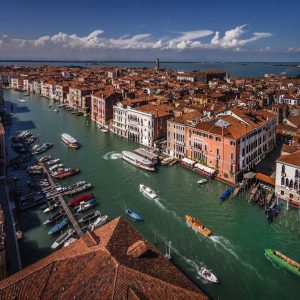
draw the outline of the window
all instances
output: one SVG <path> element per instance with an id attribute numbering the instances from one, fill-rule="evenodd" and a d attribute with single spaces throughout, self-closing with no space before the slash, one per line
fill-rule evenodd
<path id="1" fill-rule="evenodd" d="M 281 179 L 281 185 L 284 186 L 285 180 L 285 178 L 283 176 Z"/>
<path id="2" fill-rule="evenodd" d="M 285 173 L 285 166 L 283 165 L 282 164 L 282 168 L 281 172 L 284 173 Z"/>
<path id="3" fill-rule="evenodd" d="M 293 198 L 293 194 L 289 194 L 289 198 L 292 199 Z"/>
<path id="4" fill-rule="evenodd" d="M 289 186 L 289 181 L 286 177 L 286 186 Z"/>
<path id="5" fill-rule="evenodd" d="M 282 189 L 281 191 L 281 195 L 284 195 L 284 191 Z"/>
<path id="6" fill-rule="evenodd" d="M 289 187 L 291 189 L 293 189 L 293 180 L 290 180 Z"/>
<path id="7" fill-rule="evenodd" d="M 245 148 L 243 148 L 242 151 L 242 156 L 246 155 L 245 154 Z"/>
<path id="8" fill-rule="evenodd" d="M 230 156 L 231 160 L 235 159 L 234 158 L 234 154 L 232 152 Z"/>
<path id="9" fill-rule="evenodd" d="M 299 173 L 297 169 L 295 171 L 295 177 L 298 178 L 299 177 Z"/>

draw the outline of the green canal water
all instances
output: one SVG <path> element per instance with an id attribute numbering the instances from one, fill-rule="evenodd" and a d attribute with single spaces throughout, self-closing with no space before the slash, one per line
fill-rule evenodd
<path id="1" fill-rule="evenodd" d="M 278 250 L 300 262 L 300 229 L 299 214 L 297 210 L 283 207 L 280 215 L 272 224 L 267 221 L 263 209 L 247 203 L 246 194 L 220 203 L 219 196 L 226 189 L 226 185 L 217 181 L 212 181 L 200 188 L 196 183 L 200 176 L 178 165 L 171 167 L 159 167 L 158 173 L 153 174 L 133 167 L 119 157 L 121 150 L 134 150 L 138 145 L 118 137 L 111 133 L 105 135 L 99 131 L 96 125 L 85 117 L 76 117 L 65 111 L 57 113 L 47 111 L 50 101 L 37 95 L 27 97 L 17 92 L 5 91 L 5 100 L 14 103 L 14 123 L 6 130 L 9 135 L 16 131 L 29 130 L 39 135 L 39 142 L 53 142 L 55 146 L 46 153 L 58 158 L 66 165 L 70 167 L 80 167 L 82 171 L 79 175 L 62 182 L 68 184 L 81 180 L 91 181 L 94 187 L 93 191 L 97 199 L 97 208 L 104 214 L 108 214 L 111 219 L 124 214 L 124 209 L 129 206 L 144 218 L 145 222 L 140 224 L 131 223 L 148 241 L 154 244 L 164 254 L 166 241 L 172 241 L 171 255 L 174 263 L 203 290 L 214 299 L 300 299 L 300 278 L 273 265 L 264 255 L 264 249 L 270 247 Z M 50 246 L 56 237 L 49 237 L 47 233 L 48 229 L 41 224 L 48 216 L 37 210 L 28 210 L 19 215 L 24 238 L 19 243 L 24 267 L 51 253 Z M 215 234 L 211 240 L 198 235 L 185 225 L 185 214 L 189 214 L 201 220 Z M 197 277 L 196 268 L 204 264 L 215 273 L 221 282 L 217 285 L 207 284 Z M 78 151 L 71 150 L 62 143 L 60 136 L 61 132 L 66 132 L 77 138 L 82 146 Z M 152 201 L 144 197 L 138 189 L 140 183 L 149 186 L 159 194 L 159 201 Z M 24 177 L 24 171 L 17 171 L 16 175 Z M 25 98 L 26 102 L 20 102 L 20 100 Z"/>

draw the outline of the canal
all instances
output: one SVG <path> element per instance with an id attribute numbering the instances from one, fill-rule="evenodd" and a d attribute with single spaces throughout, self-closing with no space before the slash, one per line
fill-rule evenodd
<path id="1" fill-rule="evenodd" d="M 154 174 L 138 169 L 120 159 L 120 151 L 138 148 L 136 144 L 120 138 L 111 133 L 107 134 L 101 133 L 95 124 L 85 117 L 77 117 L 65 111 L 57 113 L 49 111 L 48 106 L 51 101 L 36 95 L 26 97 L 19 92 L 5 91 L 5 97 L 8 107 L 13 103 L 14 109 L 13 123 L 7 130 L 7 134 L 12 134 L 17 131 L 28 130 L 39 136 L 39 142 L 52 142 L 55 146 L 47 152 L 54 157 L 60 158 L 67 167 L 80 167 L 82 172 L 78 175 L 63 182 L 63 184 L 69 184 L 81 180 L 90 181 L 94 187 L 93 192 L 97 199 L 97 208 L 111 219 L 124 214 L 124 209 L 130 207 L 143 216 L 145 222 L 140 224 L 132 223 L 143 236 L 164 254 L 166 241 L 172 241 L 171 254 L 174 263 L 181 269 L 202 289 L 214 299 L 300 299 L 299 277 L 276 267 L 264 257 L 264 248 L 273 248 L 300 262 L 300 218 L 297 210 L 283 207 L 280 215 L 272 224 L 267 221 L 263 209 L 247 203 L 246 195 L 241 195 L 234 199 L 229 199 L 221 203 L 219 199 L 220 193 L 226 189 L 226 185 L 217 181 L 212 181 L 200 188 L 196 183 L 200 176 L 177 165 L 170 167 L 159 167 L 159 172 Z M 51 253 L 50 246 L 56 238 L 48 236 L 46 227 L 41 223 L 49 217 L 38 210 L 28 210 L 20 214 L 21 228 L 25 237 L 19 243 L 24 267 Z M 194 233 L 185 223 L 185 213 L 194 216 L 202 221 L 214 234 L 213 239 L 207 239 Z M 220 281 L 218 285 L 207 284 L 197 277 L 196 267 L 205 265 L 217 275 Z M 61 132 L 66 132 L 77 138 L 82 146 L 78 151 L 71 150 L 64 145 L 60 138 Z M 152 201 L 144 197 L 138 189 L 140 183 L 149 186 L 159 194 L 159 201 Z M 24 185 L 26 180 L 24 171 L 17 171 L 13 174 L 22 177 Z M 14 155 L 9 149 L 9 156 Z"/>

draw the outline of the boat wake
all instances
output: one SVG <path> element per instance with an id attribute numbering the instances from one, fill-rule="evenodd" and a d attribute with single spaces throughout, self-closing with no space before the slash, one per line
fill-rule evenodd
<path id="1" fill-rule="evenodd" d="M 114 151 L 110 151 L 112 152 L 105 153 L 103 156 L 104 159 L 107 160 L 116 160 L 121 158 L 122 157 L 121 153 L 118 153 Z"/>
<path id="2" fill-rule="evenodd" d="M 214 242 L 215 246 L 219 245 L 225 250 L 232 254 L 233 257 L 241 264 L 249 269 L 253 272 L 256 273 L 257 277 L 261 280 L 263 280 L 263 278 L 255 268 L 251 265 L 247 263 L 246 263 L 240 259 L 236 253 L 235 251 L 234 253 L 233 247 L 229 240 L 224 237 L 220 236 L 211 236 L 210 239 Z"/>
<path id="3" fill-rule="evenodd" d="M 239 259 L 238 255 L 234 252 L 233 248 L 229 240 L 224 237 L 220 236 L 211 236 L 210 239 L 211 240 L 213 241 L 215 246 L 219 245 L 225 250 L 232 254 L 238 261 Z"/>
<path id="4" fill-rule="evenodd" d="M 18 99 L 19 102 L 27 102 L 29 100 L 22 99 Z"/>

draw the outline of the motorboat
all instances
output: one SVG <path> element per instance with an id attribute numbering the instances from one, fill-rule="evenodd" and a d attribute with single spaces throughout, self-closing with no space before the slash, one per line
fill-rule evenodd
<path id="1" fill-rule="evenodd" d="M 146 159 L 139 155 L 135 153 L 128 151 L 122 151 L 122 158 L 126 161 L 137 167 L 150 171 L 154 172 L 155 171 L 155 167 L 153 163 L 150 160 Z"/>
<path id="2" fill-rule="evenodd" d="M 129 208 L 125 209 L 126 216 L 127 215 L 134 221 L 143 221 L 143 218 L 135 212 Z"/>
<path id="3" fill-rule="evenodd" d="M 76 213 L 80 213 L 89 209 L 96 205 L 96 199 L 94 198 L 91 199 L 81 203 L 77 206 L 75 208 Z"/>
<path id="4" fill-rule="evenodd" d="M 54 203 L 54 204 L 47 207 L 43 210 L 43 213 L 47 213 L 52 211 L 60 206 L 60 204 L 61 203 L 58 202 Z"/>
<path id="5" fill-rule="evenodd" d="M 105 224 L 108 218 L 108 216 L 106 215 L 99 217 L 88 226 L 89 230 L 92 231 L 93 231 L 98 228 Z"/>
<path id="6" fill-rule="evenodd" d="M 48 232 L 49 236 L 50 235 L 54 234 L 58 232 L 66 226 L 67 226 L 68 222 L 66 219 L 64 219 L 50 229 Z"/>
<path id="7" fill-rule="evenodd" d="M 79 144 L 77 140 L 70 135 L 66 133 L 62 133 L 61 136 L 62 139 L 64 143 L 70 147 L 70 148 L 74 149 L 78 149 L 80 145 Z"/>
<path id="8" fill-rule="evenodd" d="M 156 193 L 150 188 L 142 184 L 140 184 L 139 188 L 140 192 L 141 192 L 146 196 L 152 199 L 154 199 L 158 197 Z"/>
<path id="9" fill-rule="evenodd" d="M 104 133 L 108 133 L 109 132 L 108 128 L 102 127 L 100 128 L 100 132 Z"/>
<path id="10" fill-rule="evenodd" d="M 52 245 L 51 248 L 54 250 L 64 245 L 64 243 L 68 240 L 74 235 L 75 231 L 74 229 L 68 229 L 67 231 L 63 233 L 60 237 L 58 237 Z"/>
<path id="11" fill-rule="evenodd" d="M 47 162 L 50 160 L 51 160 L 51 156 L 49 154 L 48 156 L 44 156 L 39 159 L 38 158 L 38 162 L 42 163 Z"/>
<path id="12" fill-rule="evenodd" d="M 52 223 L 60 218 L 65 215 L 65 212 L 63 211 L 59 211 L 57 212 L 48 219 L 42 223 L 44 224 L 42 225 L 47 225 Z"/>
<path id="13" fill-rule="evenodd" d="M 187 225 L 190 227 L 191 227 L 197 232 L 201 233 L 203 236 L 208 237 L 213 234 L 212 233 L 211 230 L 210 230 L 203 225 L 200 221 L 195 218 L 188 215 L 185 216 L 185 217 Z"/>
<path id="14" fill-rule="evenodd" d="M 218 279 L 217 278 L 211 271 L 204 267 L 200 267 L 202 268 L 198 271 L 198 275 L 202 278 L 210 282 L 214 283 L 218 283 Z"/>
<path id="15" fill-rule="evenodd" d="M 84 184 L 66 192 L 65 194 L 70 196 L 86 191 L 92 188 L 92 184 L 90 183 L 86 183 Z"/>
<path id="16" fill-rule="evenodd" d="M 73 168 L 67 171 L 64 170 L 64 171 L 55 175 L 53 175 L 54 178 L 62 180 L 66 178 L 77 174 L 80 173 L 80 168 Z"/>
<path id="17" fill-rule="evenodd" d="M 87 181 L 81 181 L 77 182 L 67 187 L 67 191 L 70 191 L 87 183 L 85 182 Z"/>
<path id="18" fill-rule="evenodd" d="M 60 163 L 58 164 L 56 164 L 50 167 L 49 166 L 49 171 L 53 172 L 58 169 L 64 167 L 64 164 Z"/>
<path id="19" fill-rule="evenodd" d="M 77 239 L 73 237 L 71 237 L 64 243 L 63 247 L 67 247 L 68 246 L 72 243 L 76 241 Z"/>
<path id="20" fill-rule="evenodd" d="M 89 193 L 91 194 L 86 194 L 78 197 L 72 200 L 69 204 L 69 206 L 76 206 L 81 202 L 89 200 L 93 198 L 94 198 L 94 197 L 93 193 Z"/>
<path id="21" fill-rule="evenodd" d="M 201 179 L 197 181 L 198 182 L 196 183 L 201 185 L 206 183 L 209 181 L 206 179 Z"/>
<path id="22" fill-rule="evenodd" d="M 81 223 L 85 223 L 92 220 L 101 215 L 100 211 L 96 210 L 98 211 L 95 211 L 86 215 L 80 219 L 79 220 L 78 222 Z"/>
<path id="23" fill-rule="evenodd" d="M 60 161 L 59 157 L 58 159 L 53 159 L 46 162 L 47 167 L 48 166 L 51 166 L 56 164 L 60 162 Z"/>

